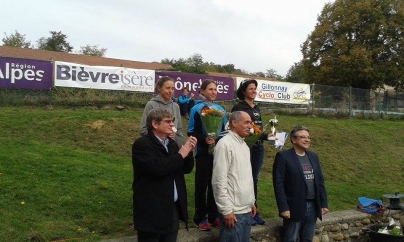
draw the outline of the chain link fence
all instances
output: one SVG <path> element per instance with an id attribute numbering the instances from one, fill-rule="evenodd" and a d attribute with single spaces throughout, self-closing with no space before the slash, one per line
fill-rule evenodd
<path id="1" fill-rule="evenodd" d="M 404 92 L 397 92 L 393 90 L 384 90 L 376 91 L 368 89 L 364 89 L 311 84 L 311 99 L 308 105 L 269 103 L 259 103 L 263 112 L 309 113 L 330 113 L 354 116 L 360 114 L 375 114 L 404 115 Z M 133 108 L 143 108 L 146 103 L 153 97 L 153 93 L 134 92 L 113 90 L 86 89 L 62 87 L 54 87 L 50 90 L 45 91 L 41 90 L 21 89 L 0 88 L 0 106 L 36 105 L 82 106 L 95 106 L 100 107 L 108 105 L 120 105 Z M 238 101 L 235 96 L 233 100 L 218 102 L 226 108 L 229 112 L 232 106 Z"/>
<path id="2" fill-rule="evenodd" d="M 68 106 L 97 106 L 99 107 L 107 105 L 120 105 L 137 108 L 143 108 L 145 104 L 149 101 L 154 94 L 152 93 L 134 92 L 115 90 L 86 89 L 62 87 L 54 87 L 50 90 L 15 89 L 0 88 L 0 106 L 7 106 L 32 105 L 45 105 Z"/>
<path id="3" fill-rule="evenodd" d="M 367 113 L 380 113 L 404 115 L 404 92 L 397 92 L 393 90 L 381 90 L 377 91 L 369 89 L 364 89 L 348 87 L 341 87 L 311 84 L 311 97 L 310 105 L 312 110 L 336 112 L 346 112 L 350 115 L 353 115 Z"/>

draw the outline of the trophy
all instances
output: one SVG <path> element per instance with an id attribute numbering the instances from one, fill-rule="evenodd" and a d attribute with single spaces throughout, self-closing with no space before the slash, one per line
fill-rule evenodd
<path id="1" fill-rule="evenodd" d="M 269 122 L 271 126 L 270 130 L 272 131 L 270 132 L 274 135 L 270 137 L 268 137 L 268 140 L 273 141 L 277 138 L 275 136 L 276 130 L 275 126 L 278 124 L 278 120 L 277 120 L 275 115 L 274 119 L 270 119 Z"/>

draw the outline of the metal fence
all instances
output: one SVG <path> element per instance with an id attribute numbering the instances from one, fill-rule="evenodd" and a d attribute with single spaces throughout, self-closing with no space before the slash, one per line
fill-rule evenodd
<path id="1" fill-rule="evenodd" d="M 312 97 L 310 106 L 312 110 L 330 110 L 336 112 L 347 112 L 351 115 L 355 115 L 358 113 L 378 113 L 382 112 L 388 114 L 393 114 L 404 115 L 404 92 L 397 92 L 393 90 L 381 90 L 377 91 L 369 89 L 364 89 L 348 87 L 340 87 L 311 84 L 311 93 Z"/>
<path id="2" fill-rule="evenodd" d="M 364 89 L 311 84 L 311 99 L 307 105 L 269 103 L 261 103 L 262 110 L 270 110 L 297 113 L 295 112 L 312 113 L 336 113 L 350 115 L 382 113 L 392 115 L 404 115 L 404 92 L 397 92 L 393 90 L 384 90 L 376 91 L 368 89 Z M 142 108 L 150 98 L 155 94 L 149 93 L 109 90 L 87 89 L 60 87 L 55 87 L 47 91 L 37 90 L 0 88 L 0 106 L 7 106 L 30 105 L 51 105 L 74 106 L 92 106 L 119 105 L 136 108 Z M 228 101 L 219 101 L 227 110 L 230 110 L 232 106 L 237 100 L 235 96 L 234 100 Z"/>

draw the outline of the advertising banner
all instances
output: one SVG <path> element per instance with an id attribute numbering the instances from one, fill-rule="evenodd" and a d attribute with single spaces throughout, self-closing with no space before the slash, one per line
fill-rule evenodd
<path id="1" fill-rule="evenodd" d="M 155 84 L 155 71 L 153 70 L 136 69 L 121 67 L 97 66 L 91 66 L 65 62 L 55 61 L 55 86 L 98 89 L 119 90 L 146 92 L 153 92 Z"/>
<path id="2" fill-rule="evenodd" d="M 258 84 L 257 89 L 257 95 L 254 101 L 265 102 L 285 103 L 292 104 L 309 104 L 310 96 L 310 85 L 308 84 L 295 83 L 283 82 L 279 82 L 263 80 L 257 80 Z M 237 88 L 245 78 L 241 78 L 237 77 L 236 79 L 237 83 Z"/>
<path id="3" fill-rule="evenodd" d="M 0 87 L 13 88 L 31 89 L 48 90 L 52 87 L 52 66 L 51 62 L 47 61 L 34 60 L 17 58 L 0 57 Z"/>
<path id="4" fill-rule="evenodd" d="M 156 72 L 156 81 L 161 77 L 166 76 L 171 77 L 175 82 L 175 97 L 180 97 L 182 88 L 187 87 L 190 93 L 194 93 L 196 97 L 197 96 L 201 83 L 206 79 L 210 79 L 214 80 L 217 85 L 217 90 L 218 94 L 217 96 L 217 100 L 234 100 L 234 82 L 233 78 L 223 77 L 218 77 L 214 76 L 197 74 L 177 72 Z"/>

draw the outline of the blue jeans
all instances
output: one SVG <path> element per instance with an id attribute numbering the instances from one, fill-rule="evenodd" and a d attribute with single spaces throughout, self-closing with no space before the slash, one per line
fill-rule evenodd
<path id="1" fill-rule="evenodd" d="M 235 221 L 235 226 L 232 228 L 226 228 L 222 218 L 221 216 L 220 220 L 220 232 L 219 241 L 222 242 L 243 242 L 250 241 L 251 227 L 250 221 L 251 219 L 251 212 L 243 214 L 235 214 L 237 221 L 236 223 Z"/>
<path id="2" fill-rule="evenodd" d="M 264 154 L 264 148 L 262 143 L 260 144 L 255 144 L 250 150 L 250 159 L 251 163 L 253 180 L 254 186 L 254 193 L 255 199 L 257 202 L 257 187 L 259 174 L 263 164 Z M 257 206 L 256 202 L 255 205 Z"/>
<path id="3" fill-rule="evenodd" d="M 301 221 L 295 222 L 290 219 L 283 219 L 283 226 L 284 230 L 283 241 L 286 242 L 296 242 L 299 235 L 300 242 L 312 242 L 314 235 L 317 217 L 317 210 L 315 201 L 307 202 L 307 207 L 306 214 L 305 218 Z"/>

